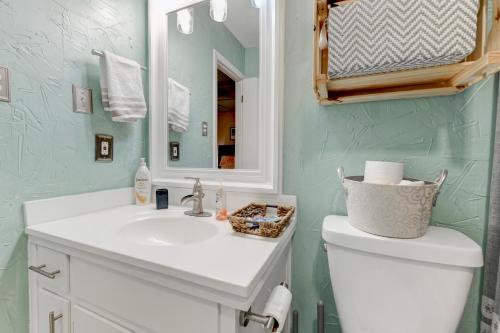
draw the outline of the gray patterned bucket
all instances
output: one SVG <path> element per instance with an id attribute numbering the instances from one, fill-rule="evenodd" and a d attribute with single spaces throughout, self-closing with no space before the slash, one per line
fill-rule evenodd
<path id="1" fill-rule="evenodd" d="M 418 186 L 404 185 L 386 185 L 363 183 L 364 177 L 360 176 L 344 177 L 344 172 L 342 166 L 338 170 L 339 177 L 345 190 L 348 219 L 351 225 L 361 230 L 369 233 L 387 237 L 408 239 L 421 237 L 426 233 L 430 220 L 433 206 L 435 206 L 439 192 L 448 174 L 447 170 L 443 170 L 437 180 L 433 182 L 425 182 L 425 185 Z M 414 181 L 416 179 L 405 179 Z"/>

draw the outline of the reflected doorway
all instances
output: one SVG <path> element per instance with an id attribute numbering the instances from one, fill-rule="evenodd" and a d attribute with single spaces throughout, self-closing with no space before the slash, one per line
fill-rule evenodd
<path id="1" fill-rule="evenodd" d="M 236 81 L 223 72 L 218 65 L 217 72 L 217 151 L 218 160 L 217 165 L 219 169 L 235 169 L 236 149 Z"/>

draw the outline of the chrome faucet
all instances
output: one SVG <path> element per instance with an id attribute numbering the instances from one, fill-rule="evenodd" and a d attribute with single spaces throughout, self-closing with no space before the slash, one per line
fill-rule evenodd
<path id="1" fill-rule="evenodd" d="M 185 179 L 191 179 L 196 181 L 193 188 L 193 193 L 189 195 L 185 196 L 181 200 L 181 206 L 189 202 L 193 202 L 193 209 L 189 211 L 184 212 L 185 216 L 186 215 L 197 217 L 209 217 L 213 214 L 206 212 L 204 212 L 203 207 L 203 199 L 205 195 L 199 178 L 189 177 L 185 177 Z"/>

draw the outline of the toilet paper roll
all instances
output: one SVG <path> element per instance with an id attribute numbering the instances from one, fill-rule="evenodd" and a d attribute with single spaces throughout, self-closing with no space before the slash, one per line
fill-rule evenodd
<path id="1" fill-rule="evenodd" d="M 391 162 L 371 161 L 366 161 L 365 166 L 364 182 L 368 183 L 388 185 L 394 185 L 399 184 L 403 180 L 403 176 L 404 166 L 402 163 Z"/>
<path id="2" fill-rule="evenodd" d="M 423 181 L 416 181 L 402 180 L 399 185 L 410 186 L 424 186 L 425 184 L 425 182 Z"/>
<path id="3" fill-rule="evenodd" d="M 263 314 L 265 316 L 272 316 L 276 321 L 275 328 L 274 332 L 280 333 L 284 327 L 287 318 L 291 303 L 292 299 L 292 295 L 290 291 L 285 287 L 280 285 L 275 287 L 272 292 L 265 306 Z"/>

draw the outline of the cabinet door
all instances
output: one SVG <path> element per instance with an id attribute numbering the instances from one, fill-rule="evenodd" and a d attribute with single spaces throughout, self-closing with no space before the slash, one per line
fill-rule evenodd
<path id="1" fill-rule="evenodd" d="M 38 326 L 37 333 L 70 333 L 69 326 L 69 301 L 54 294 L 44 289 L 40 288 L 38 290 L 38 301 L 37 322 Z"/>
<path id="2" fill-rule="evenodd" d="M 133 333 L 133 331 L 127 329 L 104 318 L 97 314 L 76 305 L 72 309 L 73 333 L 90 333 L 88 332 L 97 333 Z"/>
<path id="3" fill-rule="evenodd" d="M 129 321 L 134 325 L 145 329 L 149 332 L 164 333 L 214 333 L 219 332 L 218 313 L 218 305 L 213 302 L 201 299 L 153 284 L 105 267 L 77 258 L 72 257 L 70 265 L 72 297 L 90 308 L 97 308 L 101 309 L 114 318 L 119 318 L 125 321 Z"/>
<path id="4" fill-rule="evenodd" d="M 44 265 L 43 271 L 50 272 L 58 272 L 53 279 L 49 278 L 38 273 L 33 272 L 38 278 L 39 285 L 58 294 L 65 294 L 69 292 L 69 256 L 60 252 L 42 246 L 38 246 L 37 251 L 37 262 L 36 266 Z"/>

